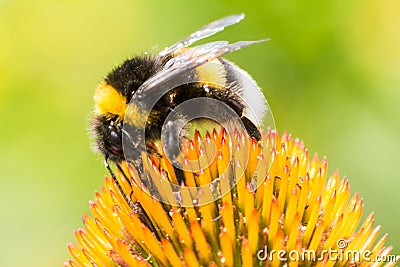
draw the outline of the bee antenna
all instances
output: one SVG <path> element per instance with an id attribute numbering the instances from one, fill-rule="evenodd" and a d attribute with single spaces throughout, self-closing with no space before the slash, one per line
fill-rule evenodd
<path id="1" fill-rule="evenodd" d="M 123 196 L 123 197 L 130 207 L 132 210 L 135 206 L 131 199 L 129 199 L 123 190 L 122 187 L 117 179 L 108 162 L 109 156 L 108 154 L 105 155 L 104 164 L 106 168 L 109 172 L 113 180 L 116 184 L 119 190 Z M 118 166 L 121 171 L 121 168 L 118 164 Z M 124 175 L 126 178 L 125 174 Z"/>

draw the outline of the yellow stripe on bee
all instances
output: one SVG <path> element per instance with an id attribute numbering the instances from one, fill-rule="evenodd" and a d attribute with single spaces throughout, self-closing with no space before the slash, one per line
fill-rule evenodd
<path id="1" fill-rule="evenodd" d="M 103 114 L 104 115 L 109 116 L 118 115 L 118 121 L 122 121 L 124 117 L 126 110 L 128 106 L 126 102 L 126 98 L 113 87 L 104 81 L 99 84 L 95 90 L 94 98 L 95 106 L 95 112 L 99 114 Z"/>
<path id="2" fill-rule="evenodd" d="M 99 84 L 95 90 L 94 100 L 95 104 L 95 113 L 104 115 L 109 118 L 117 116 L 116 122 L 122 122 L 125 118 L 125 123 L 126 122 L 138 127 L 144 127 L 145 121 L 143 114 L 140 112 L 138 107 L 132 104 L 128 105 L 125 97 L 112 86 L 103 81 L 103 82 Z"/>
<path id="3" fill-rule="evenodd" d="M 128 107 L 126 111 L 124 119 L 124 123 L 127 123 L 133 125 L 137 127 L 144 128 L 146 125 L 146 120 L 149 114 L 143 113 L 140 110 L 133 102 L 131 102 Z"/>
<path id="4" fill-rule="evenodd" d="M 226 84 L 226 80 L 225 76 L 226 72 L 225 67 L 222 63 L 220 59 L 217 58 L 200 66 L 195 69 L 197 73 L 199 80 L 200 83 L 203 84 L 211 83 L 223 86 Z M 189 54 L 190 55 L 191 50 L 195 55 L 196 53 L 196 49 L 194 48 L 183 48 L 178 51 L 178 53 L 175 53 L 175 56 L 179 56 L 185 53 Z"/>
<path id="5" fill-rule="evenodd" d="M 196 68 L 197 75 L 198 75 L 200 83 L 204 82 L 205 83 L 212 83 L 224 86 L 226 82 L 225 73 L 226 71 L 224 66 L 218 58 Z"/>

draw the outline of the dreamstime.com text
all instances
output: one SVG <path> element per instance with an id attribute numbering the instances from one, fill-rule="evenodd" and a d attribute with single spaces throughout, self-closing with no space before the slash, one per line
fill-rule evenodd
<path id="1" fill-rule="evenodd" d="M 292 250 L 288 251 L 284 250 L 268 250 L 267 246 L 257 252 L 257 258 L 261 261 L 273 261 L 276 257 L 280 262 L 293 261 L 324 261 L 327 259 L 331 261 L 358 262 L 395 262 L 400 259 L 400 255 L 375 255 L 369 250 L 352 250 L 346 249 L 348 241 L 341 239 L 337 240 L 337 249 L 330 248 L 316 252 L 316 251 L 304 249 L 300 251 L 296 250 Z"/>

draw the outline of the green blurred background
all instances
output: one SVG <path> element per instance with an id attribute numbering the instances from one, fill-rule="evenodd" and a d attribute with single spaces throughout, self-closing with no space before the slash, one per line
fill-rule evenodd
<path id="1" fill-rule="evenodd" d="M 398 170 L 400 145 L 400 2 L 396 0 L 347 1 L 341 0 L 317 1 L 218 1 L 204 0 L 200 2 L 178 1 L 86 1 L 70 0 L 56 1 L 0 0 L 0 159 L 1 169 L 0 266 L 61 266 L 64 259 L 69 257 L 66 247 L 67 242 L 74 240 L 73 230 L 81 226 L 80 215 L 88 210 L 88 201 L 94 197 L 94 191 L 100 187 L 106 172 L 101 159 L 90 150 L 90 140 L 87 132 L 88 118 L 92 109 L 92 97 L 95 86 L 112 67 L 137 52 L 157 51 L 185 36 L 206 23 L 226 15 L 244 12 L 247 16 L 245 21 L 210 39 L 238 40 L 271 37 L 270 42 L 254 46 L 227 56 L 250 73 L 261 86 L 273 110 L 277 127 L 280 131 L 287 130 L 304 140 L 311 153 L 317 152 L 328 157 L 330 174 L 337 168 L 351 180 L 352 192 L 359 191 L 365 200 L 365 214 L 375 210 L 376 220 L 390 236 L 388 244 L 394 245 L 396 254 L 400 252 L 400 206 L 400 179 Z"/>

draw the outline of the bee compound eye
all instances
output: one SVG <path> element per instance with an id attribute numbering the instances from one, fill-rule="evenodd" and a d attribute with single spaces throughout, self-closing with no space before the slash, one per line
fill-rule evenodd
<path id="1" fill-rule="evenodd" d="M 121 137 L 117 130 L 114 127 L 112 130 L 111 128 L 110 135 L 110 140 L 112 141 L 116 141 L 120 140 Z"/>

